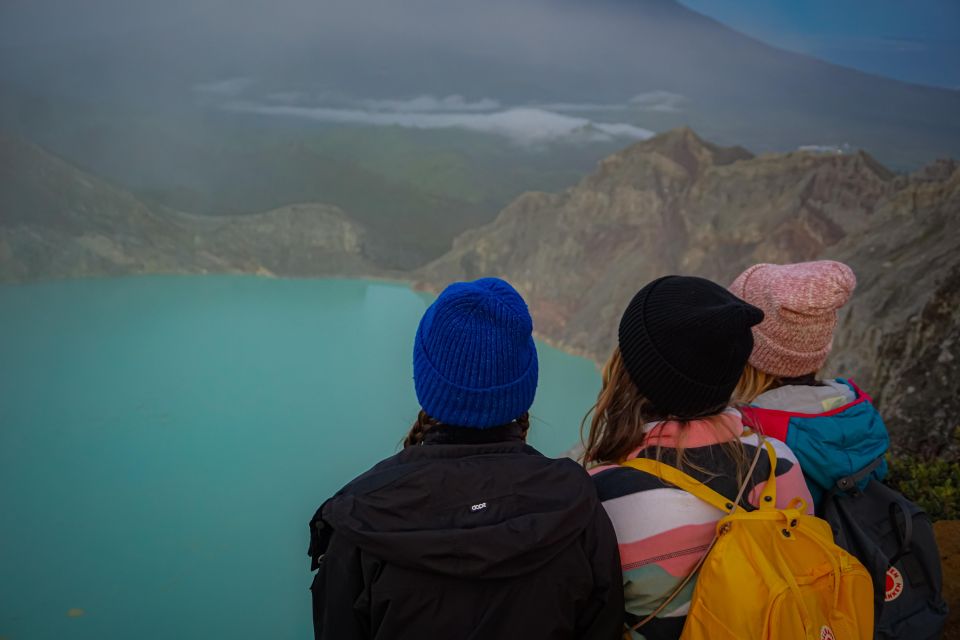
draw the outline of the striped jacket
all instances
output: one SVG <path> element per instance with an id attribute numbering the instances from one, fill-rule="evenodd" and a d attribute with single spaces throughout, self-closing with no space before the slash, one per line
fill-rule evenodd
<path id="1" fill-rule="evenodd" d="M 633 468 L 616 465 L 601 465 L 590 470 L 599 495 L 616 531 L 622 567 L 627 621 L 633 624 L 655 610 L 694 567 L 713 539 L 716 523 L 723 513 L 684 491 L 665 484 L 655 477 Z M 688 422 L 682 437 L 688 466 L 684 471 L 732 500 L 737 496 L 736 462 L 723 453 L 721 442 L 740 438 L 749 461 L 759 445 L 756 434 L 745 432 L 739 412 L 728 408 L 723 414 Z M 812 501 L 796 458 L 784 443 L 769 438 L 777 453 L 777 506 L 783 508 L 796 496 L 805 500 L 812 514 Z M 633 637 L 648 640 L 674 640 L 680 636 L 695 584 L 694 578 L 663 612 Z M 645 445 L 630 453 L 628 458 L 655 457 L 659 446 L 662 460 L 672 460 L 674 456 L 662 450 L 676 446 L 682 427 L 677 421 L 647 424 Z M 745 494 L 744 507 L 753 508 L 769 474 L 769 459 L 762 454 Z"/>

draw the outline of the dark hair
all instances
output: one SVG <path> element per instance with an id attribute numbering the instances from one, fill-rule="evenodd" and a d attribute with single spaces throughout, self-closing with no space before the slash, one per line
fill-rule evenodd
<path id="1" fill-rule="evenodd" d="M 655 427 L 648 433 L 643 432 L 645 423 L 676 421 L 681 424 L 678 441 L 675 446 L 668 448 L 673 460 L 663 460 L 664 448 L 656 444 L 655 459 L 664 461 L 681 470 L 692 469 L 709 475 L 711 471 L 691 463 L 686 457 L 684 443 L 689 422 L 698 419 L 710 420 L 710 416 L 720 413 L 726 407 L 725 403 L 700 416 L 681 417 L 668 415 L 656 409 L 634 384 L 626 369 L 619 348 L 615 348 L 603 370 L 601 390 L 596 403 L 581 422 L 581 441 L 588 419 L 590 424 L 584 452 L 583 464 L 587 467 L 598 464 L 618 464 L 624 461 L 630 453 L 658 436 L 660 427 Z M 745 474 L 747 462 L 741 440 L 735 440 L 721 442 L 722 450 L 737 466 L 738 483 Z"/>
<path id="2" fill-rule="evenodd" d="M 424 438 L 428 431 L 443 425 L 440 421 L 428 415 L 425 411 L 421 409 L 416 419 L 402 443 L 403 448 L 419 445 L 423 443 Z M 521 427 L 521 437 L 525 439 L 530 426 L 529 417 L 529 412 L 525 412 L 512 421 Z"/>

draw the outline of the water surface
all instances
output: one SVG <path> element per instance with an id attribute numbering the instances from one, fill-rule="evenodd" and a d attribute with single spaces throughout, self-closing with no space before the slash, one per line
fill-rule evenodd
<path id="1" fill-rule="evenodd" d="M 306 638 L 311 637 L 306 523 L 319 503 L 355 475 L 395 451 L 417 411 L 411 374 L 412 342 L 416 325 L 430 298 L 399 285 L 352 280 L 276 280 L 237 276 L 194 276 L 83 280 L 0 287 L 0 639 L 205 638 Z M 595 397 L 600 380 L 592 363 L 539 344 L 541 371 L 531 442 L 547 454 L 557 455 L 576 441 L 579 418 Z"/>

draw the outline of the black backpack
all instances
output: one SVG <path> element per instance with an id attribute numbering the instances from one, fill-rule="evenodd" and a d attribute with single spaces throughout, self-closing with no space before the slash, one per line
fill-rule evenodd
<path id="1" fill-rule="evenodd" d="M 920 507 L 877 480 L 871 479 L 862 491 L 857 488 L 860 481 L 869 476 L 883 459 L 879 458 L 860 471 L 839 480 L 834 488 L 828 491 L 818 514 L 831 524 L 837 544 L 855 555 L 865 566 L 873 578 L 875 599 L 875 639 L 880 640 L 906 639 L 911 640 L 934 640 L 940 637 L 947 617 L 947 606 L 942 597 L 942 572 L 939 552 L 930 519 Z"/>

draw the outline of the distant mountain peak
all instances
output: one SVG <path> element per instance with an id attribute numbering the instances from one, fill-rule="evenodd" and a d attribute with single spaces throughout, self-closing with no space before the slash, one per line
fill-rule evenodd
<path id="1" fill-rule="evenodd" d="M 887 181 L 891 180 L 895 177 L 894 173 L 866 151 L 860 150 L 855 155 L 856 161 L 875 175 L 882 180 Z"/>
<path id="2" fill-rule="evenodd" d="M 688 126 L 683 126 L 660 134 L 633 147 L 639 151 L 659 153 L 685 166 L 689 166 L 689 158 L 692 156 L 714 165 L 724 165 L 740 160 L 754 158 L 753 154 L 740 146 L 724 147 L 705 141 Z"/>
<path id="3" fill-rule="evenodd" d="M 755 156 L 741 146 L 723 147 L 705 141 L 689 127 L 685 126 L 661 133 L 645 141 L 636 143 L 602 161 L 596 174 L 587 180 L 631 180 L 636 177 L 646 175 L 648 171 L 673 174 L 679 169 L 689 179 L 694 179 L 709 167 L 726 165 L 741 160 L 748 160 Z"/>
<path id="4" fill-rule="evenodd" d="M 705 149 L 712 145 L 706 142 L 701 138 L 688 126 L 684 126 L 668 130 L 635 145 L 631 148 L 642 148 L 648 151 L 667 151 L 678 146 L 682 146 L 692 150 L 699 149 Z"/>

